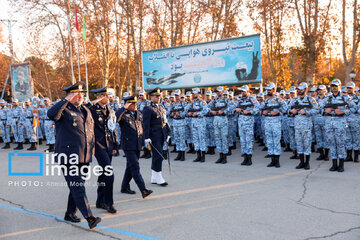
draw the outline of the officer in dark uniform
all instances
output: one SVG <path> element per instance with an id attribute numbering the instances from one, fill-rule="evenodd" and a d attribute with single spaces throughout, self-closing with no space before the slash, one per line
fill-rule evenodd
<path id="1" fill-rule="evenodd" d="M 86 194 L 83 176 L 83 169 L 87 167 L 91 161 L 94 150 L 95 139 L 94 134 L 94 122 L 90 110 L 86 107 L 82 105 L 84 97 L 83 82 L 78 82 L 73 85 L 63 89 L 67 94 L 66 98 L 61 100 L 48 110 L 47 114 L 49 118 L 55 122 L 56 134 L 55 149 L 55 153 L 61 153 L 66 155 L 68 159 L 78 156 L 78 164 L 73 164 L 68 161 L 64 161 L 63 157 L 57 159 L 63 170 L 65 179 L 70 191 L 68 199 L 67 209 L 64 220 L 74 222 L 80 222 L 80 220 L 75 214 L 78 208 L 87 221 L 90 229 L 94 228 L 102 219 L 94 216 L 91 211 Z M 71 174 L 70 169 L 74 169 L 74 165 L 79 170 L 77 175 Z"/>
<path id="2" fill-rule="evenodd" d="M 104 169 L 112 168 L 111 163 L 113 154 L 116 154 L 116 138 L 114 129 L 109 129 L 108 124 L 112 119 L 115 120 L 115 114 L 113 109 L 109 105 L 109 94 L 112 94 L 107 87 L 91 90 L 91 92 L 95 93 L 97 99 L 93 101 L 93 105 L 89 104 L 89 106 L 95 125 L 95 156 L 99 165 Z M 113 207 L 113 193 L 114 175 L 105 174 L 103 171 L 103 174 L 98 177 L 98 183 L 96 207 L 101 208 L 106 210 L 110 213 L 114 214 L 118 211 Z"/>
<path id="3" fill-rule="evenodd" d="M 144 198 L 151 194 L 152 190 L 146 189 L 145 184 L 140 172 L 139 160 L 140 152 L 143 148 L 143 138 L 142 115 L 140 111 L 137 111 L 137 96 L 129 96 L 122 99 L 126 102 L 123 108 L 118 109 L 116 113 L 117 121 L 119 123 L 121 130 L 121 145 L 126 157 L 127 161 L 126 169 L 124 175 L 121 188 L 121 193 L 135 194 L 135 191 L 130 189 L 130 182 L 133 178 L 141 193 L 143 198 Z"/>
<path id="4" fill-rule="evenodd" d="M 153 91 L 149 92 L 151 98 L 151 102 L 148 106 L 144 107 L 143 114 L 143 123 L 144 131 L 145 147 L 151 148 L 152 152 L 152 172 L 151 183 L 160 185 L 161 186 L 166 186 L 169 184 L 162 178 L 162 160 L 164 159 L 162 155 L 163 145 L 165 141 L 169 141 L 169 133 L 170 129 L 167 123 L 166 116 L 166 112 L 164 108 L 160 105 L 161 88 L 155 88 Z"/>

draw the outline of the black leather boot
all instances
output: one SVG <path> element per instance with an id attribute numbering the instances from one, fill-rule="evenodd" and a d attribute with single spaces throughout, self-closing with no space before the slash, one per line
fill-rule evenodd
<path id="1" fill-rule="evenodd" d="M 359 156 L 359 150 L 354 150 L 354 162 L 359 162 L 359 158 L 358 160 Z"/>
<path id="2" fill-rule="evenodd" d="M 194 161 L 193 159 L 193 162 L 200 162 L 201 158 L 201 152 L 199 149 L 197 152 L 197 157 Z"/>
<path id="3" fill-rule="evenodd" d="M 344 159 L 339 159 L 339 165 L 337 171 L 340 172 L 344 172 Z"/>
<path id="4" fill-rule="evenodd" d="M 189 145 L 189 151 L 188 149 L 187 153 L 191 153 L 191 154 L 195 153 L 194 146 L 191 142 Z"/>
<path id="5" fill-rule="evenodd" d="M 39 139 L 39 145 L 42 145 L 42 139 Z"/>
<path id="6" fill-rule="evenodd" d="M 205 162 L 205 151 L 202 151 L 201 154 L 200 162 Z"/>
<path id="7" fill-rule="evenodd" d="M 290 144 L 286 144 L 286 149 L 285 147 L 284 152 L 291 152 L 292 151 L 290 147 Z"/>
<path id="8" fill-rule="evenodd" d="M 243 165 L 247 165 L 248 159 L 248 155 L 246 154 L 244 154 L 244 159 L 242 163 L 240 164 Z"/>
<path id="9" fill-rule="evenodd" d="M 252 164 L 252 155 L 247 155 L 247 159 L 248 157 L 247 162 L 247 166 L 251 166 Z"/>
<path id="10" fill-rule="evenodd" d="M 225 154 L 223 154 L 223 158 L 221 163 L 224 164 L 228 163 L 227 162 L 227 155 Z"/>
<path id="11" fill-rule="evenodd" d="M 222 153 L 219 154 L 219 159 L 214 163 L 218 163 L 217 164 L 222 162 L 224 154 Z"/>
<path id="12" fill-rule="evenodd" d="M 338 168 L 337 163 L 337 159 L 332 159 L 333 164 L 332 167 L 328 170 L 331 171 L 336 171 Z"/>
<path id="13" fill-rule="evenodd" d="M 305 155 L 305 161 L 304 168 L 305 170 L 309 170 L 310 168 L 310 162 L 309 164 L 310 159 L 310 155 Z"/>
<path id="14" fill-rule="evenodd" d="M 178 151 L 178 155 L 177 156 L 174 160 L 175 161 L 177 161 L 181 159 L 182 155 L 182 151 Z"/>
<path id="15" fill-rule="evenodd" d="M 345 159 L 345 162 L 352 162 L 353 161 L 352 154 L 352 150 L 347 150 L 347 155 Z"/>
<path id="16" fill-rule="evenodd" d="M 230 156 L 232 155 L 232 153 L 230 146 L 227 154 L 225 155 Z"/>
<path id="17" fill-rule="evenodd" d="M 37 150 L 36 146 L 36 142 L 32 142 L 31 145 L 27 150 Z"/>
<path id="18" fill-rule="evenodd" d="M 177 152 L 176 147 L 176 145 L 174 145 L 174 147 L 172 151 L 170 152 L 172 153 Z"/>
<path id="19" fill-rule="evenodd" d="M 290 157 L 290 159 L 298 159 L 299 158 L 297 152 L 297 150 L 293 150 L 293 156 Z"/>
<path id="20" fill-rule="evenodd" d="M 210 155 L 215 155 L 215 148 L 217 147 L 211 147 L 211 151 Z"/>
<path id="21" fill-rule="evenodd" d="M 267 165 L 267 167 L 274 167 L 275 165 L 275 155 L 271 155 L 271 160 L 270 164 Z"/>
<path id="22" fill-rule="evenodd" d="M 275 155 L 274 159 L 275 157 L 275 165 L 273 165 L 277 168 L 280 168 L 280 164 L 279 159 L 280 159 L 280 155 Z"/>
<path id="23" fill-rule="evenodd" d="M 18 142 L 18 144 L 16 148 L 13 149 L 15 150 L 22 150 L 23 148 L 23 143 L 22 142 Z"/>
<path id="24" fill-rule="evenodd" d="M 325 148 L 318 148 L 320 155 L 316 160 L 320 161 L 321 160 L 325 160 L 324 149 Z"/>
<path id="25" fill-rule="evenodd" d="M 300 158 L 300 162 L 296 167 L 296 169 L 299 169 L 304 168 L 304 154 L 299 154 Z"/>
<path id="26" fill-rule="evenodd" d="M 96 227 L 98 223 L 102 222 L 101 221 L 101 218 L 92 216 L 88 217 L 86 219 L 88 223 L 89 228 L 91 229 Z"/>
<path id="27" fill-rule="evenodd" d="M 9 149 L 10 147 L 10 143 L 9 142 L 4 144 L 6 145 L 5 146 L 1 148 L 4 149 Z"/>
<path id="28" fill-rule="evenodd" d="M 329 149 L 325 148 L 324 153 L 324 161 L 329 161 Z"/>
<path id="29" fill-rule="evenodd" d="M 312 143 L 311 148 L 311 152 L 315 152 L 316 151 L 315 148 L 315 143 Z"/>

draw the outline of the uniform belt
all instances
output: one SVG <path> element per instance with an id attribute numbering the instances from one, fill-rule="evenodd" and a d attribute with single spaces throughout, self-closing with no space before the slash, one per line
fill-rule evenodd
<path id="1" fill-rule="evenodd" d="M 253 114 L 249 113 L 248 114 L 240 113 L 240 115 L 247 116 L 253 116 Z"/>
<path id="2" fill-rule="evenodd" d="M 34 117 L 25 117 L 28 119 L 32 119 Z"/>
<path id="3" fill-rule="evenodd" d="M 279 114 L 277 115 L 265 115 L 265 117 L 279 117 L 281 115 Z"/>
<path id="4" fill-rule="evenodd" d="M 52 120 L 50 119 L 44 119 L 47 120 Z"/>
<path id="5" fill-rule="evenodd" d="M 226 116 L 226 114 L 224 113 L 220 114 L 216 114 L 215 116 Z"/>
<path id="6" fill-rule="evenodd" d="M 190 116 L 190 118 L 201 118 L 203 117 L 197 116 Z"/>
<path id="7" fill-rule="evenodd" d="M 149 126 L 154 127 L 161 127 L 161 129 L 163 125 L 161 124 L 152 124 Z"/>
<path id="8" fill-rule="evenodd" d="M 186 118 L 172 118 L 175 120 L 184 120 Z"/>
<path id="9" fill-rule="evenodd" d="M 332 114 L 324 113 L 324 116 L 337 117 L 342 117 L 346 115 L 344 114 Z"/>

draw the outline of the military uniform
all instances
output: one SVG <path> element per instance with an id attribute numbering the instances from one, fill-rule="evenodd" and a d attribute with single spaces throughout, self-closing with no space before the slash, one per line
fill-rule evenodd
<path id="1" fill-rule="evenodd" d="M 205 132 L 206 122 L 204 118 L 205 115 L 210 111 L 207 106 L 207 103 L 203 100 L 199 98 L 195 99 L 186 106 L 185 109 L 186 114 L 191 118 L 191 126 L 193 139 L 194 149 L 197 153 L 197 158 L 193 161 L 196 162 L 204 162 L 205 160 L 205 152 L 207 149 L 205 138 Z M 195 89 L 197 90 L 194 90 L 193 94 L 197 94 L 201 91 L 199 89 Z"/>
<path id="2" fill-rule="evenodd" d="M 185 113 L 186 104 L 184 101 L 179 99 L 179 100 L 174 102 L 169 110 L 169 114 L 173 120 L 173 133 L 174 137 L 172 142 L 174 143 L 178 152 L 178 156 L 173 160 L 178 160 L 183 161 L 185 160 L 186 140 L 185 136 L 186 120 L 185 121 L 186 111 Z M 174 94 L 178 96 L 181 94 L 179 89 L 176 93 Z"/>
<path id="3" fill-rule="evenodd" d="M 88 200 L 86 195 L 83 176 L 80 170 L 83 166 L 88 166 L 91 161 L 95 149 L 94 122 L 90 110 L 86 107 L 82 105 L 76 106 L 71 103 L 66 99 L 62 99 L 46 112 L 50 120 L 55 121 L 56 133 L 55 153 L 63 153 L 69 158 L 70 154 L 76 154 L 80 162 L 76 165 L 63 162 L 63 158 L 59 159 L 59 164 L 63 165 L 65 169 L 69 172 L 71 166 L 79 167 L 79 175 L 68 174 L 64 174 L 64 176 L 70 191 L 68 198 L 67 210 L 65 216 L 65 220 L 76 222 L 80 221 L 75 215 L 77 208 L 87 220 L 90 228 L 96 227 L 94 226 L 102 220 L 99 218 L 95 218 L 92 214 Z M 63 90 L 69 93 L 85 92 L 82 89 L 83 83 L 79 82 Z"/>
<path id="4" fill-rule="evenodd" d="M 18 150 L 19 150 L 23 149 L 24 135 L 23 113 L 23 109 L 19 106 L 16 106 L 11 109 L 12 110 L 8 112 L 7 125 L 11 126 L 15 140 L 18 144 L 19 145 L 15 148 L 13 149 Z M 18 103 L 17 99 L 13 101 Z"/>
<path id="5" fill-rule="evenodd" d="M 352 112 L 348 115 L 346 117 L 347 124 L 348 126 L 346 129 L 346 144 L 347 156 L 345 160 L 346 161 L 353 161 L 352 155 L 352 151 L 354 151 L 355 159 L 355 161 L 358 161 L 358 158 L 360 146 L 360 116 L 358 112 L 356 111 L 357 112 Z M 348 96 L 357 106 L 359 103 L 359 97 L 354 93 Z M 350 87 L 355 88 L 355 84 L 351 82 L 349 82 L 347 86 L 348 88 Z"/>
<path id="6" fill-rule="evenodd" d="M 7 125 L 7 118 L 8 112 L 10 109 L 5 106 L 1 108 L 0 109 L 0 126 L 1 136 L 5 145 L 2 149 L 6 149 L 10 148 L 10 140 L 11 142 L 10 135 L 10 127 L 11 126 Z M 6 102 L 4 100 L 0 100 L 5 105 Z"/>
<path id="7" fill-rule="evenodd" d="M 133 112 L 122 107 L 123 108 L 118 109 L 116 113 L 117 121 L 120 125 L 122 133 L 121 139 L 122 147 L 126 157 L 127 162 L 121 188 L 121 193 L 127 193 L 134 194 L 135 192 L 130 189 L 130 182 L 133 178 L 142 194 L 143 198 L 144 198 L 153 192 L 150 190 L 146 189 L 144 181 L 140 172 L 140 168 L 139 161 L 140 151 L 144 145 L 143 132 L 142 119 L 142 115 L 140 111 L 135 111 Z M 124 97 L 125 102 L 132 103 L 136 103 L 136 96 L 130 96 L 125 98 Z"/>
<path id="8" fill-rule="evenodd" d="M 99 165 L 104 169 L 108 168 L 112 168 L 112 162 L 113 150 L 116 149 L 115 122 L 114 120 L 114 129 L 109 129 L 108 124 L 112 119 L 115 120 L 115 114 L 112 108 L 108 105 L 103 106 L 99 103 L 89 106 L 94 122 L 95 144 L 95 156 Z M 103 173 L 103 174 L 99 176 L 97 182 L 98 182 L 97 197 L 96 204 L 97 208 L 102 208 L 106 210 L 111 213 L 116 213 L 116 210 L 113 206 L 113 194 L 114 174 L 111 175 Z M 90 91 L 96 94 L 108 94 L 107 87 L 96 89 Z"/>
<path id="9" fill-rule="evenodd" d="M 318 112 L 318 105 L 315 99 L 307 96 L 301 97 L 303 96 L 299 96 L 292 99 L 289 105 L 289 109 L 293 109 L 297 111 L 295 115 L 294 121 L 295 129 L 295 139 L 297 148 L 297 152 L 300 157 L 300 164 L 296 168 L 298 169 L 303 168 L 307 170 L 310 169 L 310 163 L 309 165 L 311 151 L 312 137 L 312 132 L 313 124 L 311 116 Z M 301 83 L 298 89 L 303 90 L 307 89 L 307 83 Z M 301 112 L 302 109 L 304 113 Z"/>
<path id="10" fill-rule="evenodd" d="M 328 161 L 329 160 L 328 156 L 329 152 L 329 147 L 328 149 L 329 144 L 327 140 L 325 129 L 325 116 L 323 116 L 319 111 L 318 113 L 314 115 L 314 128 L 317 146 L 317 147 L 319 151 L 320 155 L 317 159 L 318 160 L 324 160 Z M 316 100 L 319 106 L 323 103 L 322 102 L 326 97 L 321 98 L 319 95 L 316 99 Z M 325 89 L 325 86 L 322 87 Z"/>
<path id="11" fill-rule="evenodd" d="M 241 148 L 241 152 L 244 156 L 244 160 L 241 165 L 252 165 L 253 146 L 254 136 L 254 124 L 255 122 L 254 117 L 259 111 L 259 105 L 256 99 L 248 96 L 246 97 L 242 97 L 237 101 L 236 109 L 239 113 L 238 121 L 240 140 Z M 247 92 L 249 88 L 244 86 L 239 90 Z"/>
<path id="12" fill-rule="evenodd" d="M 275 97 L 270 97 L 265 100 L 263 108 L 261 109 L 262 113 L 265 117 L 264 122 L 266 142 L 266 145 L 268 149 L 268 155 L 272 158 L 271 162 L 267 167 L 280 167 L 279 159 L 281 152 L 281 146 L 280 142 L 281 136 L 281 113 L 286 112 L 287 106 L 284 100 L 280 98 L 273 96 Z M 275 88 L 275 84 L 271 83 L 267 86 L 267 90 Z M 271 115 L 271 111 L 277 113 L 276 115 Z M 266 112 L 267 110 L 267 114 L 263 114 Z"/>
<path id="13" fill-rule="evenodd" d="M 357 109 L 356 105 L 351 100 L 348 96 L 344 95 L 340 92 L 336 95 L 332 94 L 326 97 L 322 103 L 320 107 L 326 119 L 325 122 L 326 137 L 329 139 L 328 142 L 330 145 L 331 158 L 334 165 L 330 169 L 330 171 L 336 171 L 336 170 L 340 172 L 344 171 L 345 150 L 346 136 L 346 127 L 347 125 L 345 116 L 350 115 L 351 112 L 356 113 Z M 338 109 L 342 110 L 345 114 L 338 114 L 333 110 L 329 113 L 324 112 L 326 109 Z M 336 79 L 332 81 L 331 85 L 341 86 L 340 80 Z M 339 159 L 339 165 L 337 160 Z"/>
<path id="14" fill-rule="evenodd" d="M 167 185 L 166 181 L 162 178 L 162 163 L 163 159 L 162 152 L 164 143 L 168 137 L 169 127 L 167 123 L 166 114 L 165 110 L 160 103 L 158 104 L 152 102 L 149 106 L 144 107 L 143 114 L 143 125 L 144 131 L 145 147 L 149 148 L 150 145 L 152 153 L 152 166 L 151 164 L 152 173 L 151 182 L 156 183 L 161 186 L 165 186 Z M 162 93 L 160 88 L 156 88 L 148 94 L 152 96 L 158 96 Z"/>

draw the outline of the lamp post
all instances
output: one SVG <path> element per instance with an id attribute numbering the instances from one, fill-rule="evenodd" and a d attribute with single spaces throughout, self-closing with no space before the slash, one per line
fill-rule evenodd
<path id="1" fill-rule="evenodd" d="M 349 74 L 349 75 L 351 79 L 351 81 L 355 81 L 354 80 L 356 76 L 356 73 L 353 69 Z"/>

